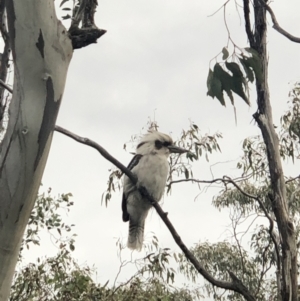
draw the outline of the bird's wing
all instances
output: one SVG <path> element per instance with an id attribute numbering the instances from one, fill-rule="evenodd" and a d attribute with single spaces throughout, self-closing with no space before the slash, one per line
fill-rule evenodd
<path id="1" fill-rule="evenodd" d="M 130 221 L 129 220 L 129 215 L 127 211 L 127 199 L 124 192 L 123 191 L 122 202 L 122 210 L 123 214 L 122 217 L 124 222 Z M 132 170 L 139 162 L 143 155 L 139 154 L 136 154 L 132 159 L 127 167 L 130 170 Z"/>

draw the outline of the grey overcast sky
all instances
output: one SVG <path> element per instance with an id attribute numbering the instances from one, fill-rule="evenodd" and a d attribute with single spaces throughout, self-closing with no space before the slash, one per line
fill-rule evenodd
<path id="1" fill-rule="evenodd" d="M 259 133 L 252 117 L 256 107 L 254 93 L 251 97 L 252 107 L 247 107 L 243 100 L 235 97 L 237 113 L 237 126 L 235 122 L 233 110 L 227 98 L 227 108 L 222 107 L 217 100 L 207 97 L 206 79 L 210 60 L 216 56 L 227 43 L 227 37 L 222 10 L 210 17 L 226 1 L 182 0 L 99 0 L 96 22 L 99 27 L 108 31 L 95 45 L 75 51 L 69 70 L 64 96 L 57 122 L 61 126 L 80 135 L 95 140 L 126 165 L 132 156 L 123 149 L 123 144 L 129 141 L 132 135 L 140 133 L 150 117 L 158 122 L 161 131 L 172 135 L 174 139 L 178 138 L 182 129 L 188 127 L 191 121 L 195 122 L 204 134 L 220 131 L 225 137 L 219 142 L 223 153 L 212 155 L 208 164 L 204 157 L 194 167 L 195 178 L 211 179 L 210 166 L 216 176 L 237 175 L 235 168 L 237 160 L 241 154 L 242 138 Z M 94 265 L 98 270 L 97 279 L 103 283 L 108 279 L 114 279 L 119 266 L 116 245 L 117 238 L 127 239 L 128 224 L 121 221 L 121 192 L 115 192 L 107 208 L 101 204 L 101 195 L 105 190 L 111 165 L 94 150 L 56 132 L 43 179 L 43 191 L 52 186 L 54 194 L 72 192 L 75 204 L 66 220 L 76 225 L 74 231 L 78 234 L 74 256 L 79 262 Z M 211 206 L 211 200 L 218 190 L 210 189 L 205 193 L 204 187 L 199 191 L 195 185 L 182 185 L 174 187 L 171 197 L 165 197 L 163 206 L 185 243 L 190 247 L 196 242 L 208 240 L 214 242 L 226 239 L 226 228 L 229 224 L 228 212 L 219 212 Z M 268 35 L 269 61 L 269 81 L 274 112 L 274 123 L 278 125 L 280 115 L 287 107 L 288 94 L 292 82 L 299 80 L 299 45 L 291 42 L 272 29 L 271 20 Z M 270 3 L 281 26 L 294 35 L 300 36 L 300 0 L 278 1 Z M 226 17 L 231 37 L 239 47 L 248 47 L 241 10 L 239 18 L 234 1 L 227 5 Z M 162 247 L 168 247 L 175 251 L 179 251 L 163 223 L 153 210 L 146 222 L 146 238 L 150 239 L 153 231 L 157 237 Z M 28 262 L 37 256 L 54 255 L 57 251 L 45 236 L 43 247 L 30 249 L 25 255 Z M 121 274 L 120 280 L 126 279 L 134 270 L 128 270 Z M 285 170 L 292 175 L 298 174 L 294 166 Z M 129 259 L 131 254 L 125 249 L 123 259 Z"/>

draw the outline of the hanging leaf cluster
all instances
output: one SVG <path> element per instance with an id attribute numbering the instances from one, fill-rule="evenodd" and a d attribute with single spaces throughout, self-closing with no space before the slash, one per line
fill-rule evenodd
<path id="1" fill-rule="evenodd" d="M 234 104 L 233 92 L 239 96 L 250 106 L 249 95 L 248 81 L 249 82 L 253 83 L 255 78 L 257 82 L 262 82 L 262 74 L 260 58 L 257 52 L 251 48 L 245 48 L 247 55 L 243 53 L 234 56 L 238 59 L 239 64 L 235 62 L 228 62 L 229 52 L 225 46 L 222 51 L 223 55 L 222 59 L 226 61 L 221 65 L 220 63 L 216 63 L 213 69 L 209 69 L 209 72 L 207 80 L 207 86 L 208 90 L 207 94 L 213 98 L 216 97 L 224 107 L 225 106 L 224 91 L 228 96 L 233 106 Z"/>

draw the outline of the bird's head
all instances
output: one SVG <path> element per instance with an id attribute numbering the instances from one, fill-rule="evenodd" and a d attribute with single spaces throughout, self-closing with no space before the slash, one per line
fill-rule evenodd
<path id="1" fill-rule="evenodd" d="M 174 145 L 172 138 L 169 135 L 165 134 L 155 131 L 150 131 L 152 132 L 147 133 L 141 140 L 137 146 L 136 153 L 141 155 L 154 154 L 166 155 L 166 157 L 168 157 L 170 153 L 184 153 L 189 151 Z"/>

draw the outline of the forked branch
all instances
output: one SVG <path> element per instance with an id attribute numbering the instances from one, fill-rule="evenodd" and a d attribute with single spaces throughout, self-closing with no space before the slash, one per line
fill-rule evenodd
<path id="1" fill-rule="evenodd" d="M 292 35 L 281 27 L 278 22 L 274 12 L 273 11 L 270 6 L 263 1 L 264 0 L 259 0 L 262 5 L 263 5 L 270 15 L 273 23 L 273 28 L 281 34 L 293 42 L 298 43 L 300 43 L 300 38 Z"/>

